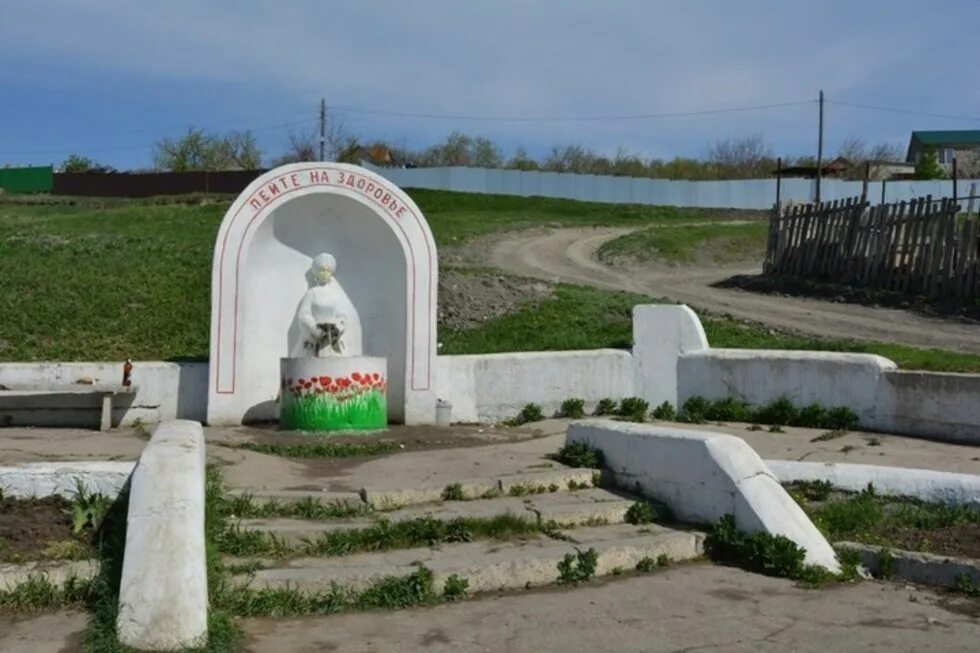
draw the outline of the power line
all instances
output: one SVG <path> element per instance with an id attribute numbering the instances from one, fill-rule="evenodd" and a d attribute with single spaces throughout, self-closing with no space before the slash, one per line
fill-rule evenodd
<path id="1" fill-rule="evenodd" d="M 377 109 L 337 106 L 331 107 L 334 111 L 408 118 L 500 122 L 599 122 L 626 121 L 708 115 L 761 110 L 814 104 L 815 100 L 802 101 L 746 106 L 676 112 L 665 112 L 629 115 L 566 117 L 536 117 L 468 115 L 416 113 L 399 112 Z"/>
<path id="2" fill-rule="evenodd" d="M 886 112 L 950 119 L 976 122 L 980 122 L 980 117 L 972 116 L 954 115 L 913 110 L 901 108 L 887 107 L 857 103 L 839 100 L 833 100 L 827 99 L 826 102 L 839 105 Z"/>

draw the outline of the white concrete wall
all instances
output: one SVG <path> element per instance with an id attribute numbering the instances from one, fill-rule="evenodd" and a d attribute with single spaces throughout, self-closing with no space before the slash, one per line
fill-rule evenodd
<path id="1" fill-rule="evenodd" d="M 127 405 L 124 398 L 119 398 L 114 402 L 113 425 L 129 425 L 138 419 L 148 423 L 154 423 L 180 417 L 190 419 L 203 420 L 206 414 L 207 398 L 207 374 L 208 366 L 206 362 L 180 363 L 136 361 L 132 373 L 132 382 L 139 388 L 131 403 Z M 93 379 L 96 383 L 119 384 L 122 380 L 123 362 L 15 362 L 0 364 L 0 385 L 12 388 L 57 385 L 73 385 L 80 379 Z M 101 406 L 94 406 L 90 409 L 46 410 L 31 413 L 29 424 L 41 426 L 99 426 Z"/>
<path id="2" fill-rule="evenodd" d="M 0 495 L 18 498 L 40 498 L 57 495 L 70 499 L 76 495 L 80 486 L 88 493 L 99 493 L 111 498 L 118 496 L 125 486 L 135 466 L 134 462 L 108 461 L 72 461 L 62 462 L 22 463 L 9 466 L 0 466 Z"/>
<path id="3" fill-rule="evenodd" d="M 825 406 L 847 406 L 859 416 L 862 424 L 874 424 L 881 409 L 878 403 L 878 389 L 885 372 L 896 369 L 896 364 L 876 355 L 826 352 L 725 349 L 709 349 L 702 351 L 682 354 L 678 362 L 678 393 L 679 405 L 692 396 L 698 395 L 711 399 L 738 398 L 753 404 L 763 404 L 785 395 L 799 406 L 815 402 Z"/>
<path id="4" fill-rule="evenodd" d="M 437 363 L 439 386 L 438 398 L 452 402 L 452 421 L 457 422 L 496 422 L 516 416 L 523 406 L 532 402 L 541 405 L 546 415 L 554 413 L 565 398 L 581 398 L 586 401 L 587 410 L 591 410 L 600 398 L 620 399 L 634 394 L 633 359 L 629 352 L 611 349 L 579 351 L 516 353 L 476 355 L 438 356 Z"/>
<path id="5" fill-rule="evenodd" d="M 839 569 L 833 549 L 760 458 L 743 440 L 726 434 L 608 421 L 573 422 L 565 438 L 568 443 L 586 443 L 601 450 L 615 483 L 623 489 L 638 489 L 645 495 L 665 503 L 682 520 L 697 523 L 715 523 L 726 515 L 733 515 L 738 529 L 749 532 L 764 532 L 785 536 L 806 549 L 806 562 L 823 566 L 835 571 Z"/>
<path id="6" fill-rule="evenodd" d="M 635 362 L 635 384 L 637 395 L 645 399 L 654 407 L 666 401 L 676 404 L 679 398 L 679 381 L 678 363 L 680 356 L 707 351 L 708 347 L 707 338 L 697 315 L 686 305 L 638 305 L 633 308 L 633 354 Z"/>
<path id="7" fill-rule="evenodd" d="M 884 375 L 879 384 L 877 401 L 879 408 L 873 427 L 882 431 L 913 434 L 953 442 L 980 445 L 980 375 L 906 371 L 889 371 Z"/>
<path id="8" fill-rule="evenodd" d="M 876 491 L 883 495 L 915 498 L 923 501 L 944 503 L 951 505 L 967 505 L 980 508 L 980 475 L 946 472 L 933 470 L 847 463 L 797 461 L 786 460 L 765 460 L 767 465 L 782 483 L 802 481 L 829 481 L 833 487 L 852 492 L 863 491 L 870 483 Z"/>
<path id="9" fill-rule="evenodd" d="M 117 630 L 121 644 L 142 650 L 178 650 L 205 645 L 207 637 L 208 590 L 205 545 L 205 447 L 201 423 L 177 420 L 160 424 L 142 453 L 132 476 L 129 497 L 125 550 L 120 585 Z"/>
<path id="10" fill-rule="evenodd" d="M 589 175 L 583 174 L 454 167 L 414 168 L 381 168 L 362 162 L 363 166 L 404 188 L 417 188 L 506 195 L 554 197 L 596 202 L 645 204 L 649 205 L 714 208 L 733 208 L 767 210 L 775 203 L 776 179 L 693 181 Z M 952 197 L 952 182 L 948 180 L 934 181 L 894 181 L 885 183 L 885 202 L 906 201 L 930 194 L 936 197 Z M 815 181 L 811 179 L 793 178 L 782 180 L 781 200 L 810 203 L 815 198 Z M 861 195 L 862 182 L 825 178 L 821 184 L 821 195 L 823 200 L 834 200 Z M 882 182 L 869 182 L 868 195 L 872 202 L 880 202 Z M 964 195 L 975 180 L 959 180 L 960 195 Z"/>

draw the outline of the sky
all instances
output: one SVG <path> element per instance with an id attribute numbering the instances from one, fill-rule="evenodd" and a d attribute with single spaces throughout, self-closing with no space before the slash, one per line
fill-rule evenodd
<path id="1" fill-rule="evenodd" d="M 719 139 L 761 134 L 777 155 L 816 155 L 819 89 L 825 92 L 825 151 L 833 155 L 848 136 L 906 147 L 911 129 L 980 129 L 979 1 L 961 0 L 928 3 L 917 0 L 737 0 L 477 0 L 345 1 L 169 0 L 0 0 L 0 164 L 59 164 L 72 152 L 124 170 L 151 167 L 154 142 L 183 134 L 191 126 L 215 132 L 252 129 L 267 160 L 283 153 L 289 131 L 315 130 L 320 98 L 326 99 L 329 120 L 363 141 L 379 139 L 417 149 L 443 140 L 452 130 L 492 138 L 510 155 L 519 145 L 540 158 L 554 145 L 576 144 L 610 156 L 620 148 L 644 158 L 700 157 Z"/>

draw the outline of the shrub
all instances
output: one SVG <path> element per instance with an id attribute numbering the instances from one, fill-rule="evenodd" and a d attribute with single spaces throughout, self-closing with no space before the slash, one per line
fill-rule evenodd
<path id="1" fill-rule="evenodd" d="M 617 402 L 610 398 L 603 398 L 598 403 L 594 414 L 598 416 L 602 416 L 615 415 L 617 408 Z"/>
<path id="2" fill-rule="evenodd" d="M 798 481 L 789 485 L 790 490 L 796 492 L 805 499 L 811 501 L 824 501 L 828 499 L 833 489 L 832 482 L 825 480 L 812 480 L 808 481 Z"/>
<path id="3" fill-rule="evenodd" d="M 666 421 L 672 421 L 676 419 L 677 415 L 674 406 L 669 401 L 665 401 L 655 408 L 651 414 L 654 419 Z"/>
<path id="4" fill-rule="evenodd" d="M 644 422 L 649 406 L 647 401 L 638 397 L 629 397 L 622 400 L 617 411 L 619 416 L 623 417 L 636 422 Z"/>
<path id="5" fill-rule="evenodd" d="M 570 467 L 599 469 L 603 467 L 604 461 L 603 451 L 585 442 L 577 442 L 564 445 L 557 453 L 551 456 L 552 459 Z"/>
<path id="6" fill-rule="evenodd" d="M 705 418 L 712 421 L 740 422 L 749 420 L 750 414 L 750 408 L 747 402 L 730 397 L 716 402 L 710 403 L 704 413 Z"/>
<path id="7" fill-rule="evenodd" d="M 578 551 L 574 554 L 568 554 L 557 564 L 559 575 L 558 582 L 561 584 L 573 584 L 590 580 L 594 577 L 597 566 L 598 559 L 598 555 L 593 547 L 584 552 Z"/>
<path id="8" fill-rule="evenodd" d="M 444 599 L 451 601 L 466 597 L 469 585 L 468 579 L 462 578 L 457 574 L 451 574 L 446 580 L 444 585 L 443 594 Z"/>
<path id="9" fill-rule="evenodd" d="M 657 562 L 651 556 L 646 556 L 639 560 L 636 566 L 636 570 L 642 572 L 646 573 L 651 572 L 657 568 Z"/>
<path id="10" fill-rule="evenodd" d="M 445 486 L 440 497 L 445 501 L 461 501 L 465 499 L 464 493 L 460 483 L 455 483 Z"/>
<path id="11" fill-rule="evenodd" d="M 826 421 L 827 411 L 819 404 L 813 403 L 799 410 L 796 421 L 793 425 L 808 428 L 821 428 Z"/>
<path id="12" fill-rule="evenodd" d="M 632 504 L 627 511 L 624 518 L 626 522 L 634 525 L 647 524 L 653 522 L 655 518 L 655 513 L 652 506 L 648 503 L 644 501 L 639 501 Z"/>
<path id="13" fill-rule="evenodd" d="M 679 421 L 691 423 L 702 423 L 706 421 L 706 414 L 710 407 L 710 402 L 702 396 L 694 396 L 685 401 L 678 416 Z"/>
<path id="14" fill-rule="evenodd" d="M 759 423 L 777 425 L 790 425 L 796 423 L 798 416 L 798 411 L 791 401 L 786 397 L 780 397 L 774 401 L 756 410 L 752 420 Z"/>
<path id="15" fill-rule="evenodd" d="M 823 426 L 828 429 L 835 430 L 852 430 L 857 427 L 859 420 L 858 416 L 851 410 L 844 406 L 840 406 L 830 409 L 827 413 Z"/>
<path id="16" fill-rule="evenodd" d="M 800 579 L 804 577 L 805 563 L 805 551 L 786 537 L 762 532 L 747 534 L 737 530 L 733 515 L 727 515 L 711 528 L 705 542 L 706 551 L 716 561 L 746 568 L 748 570 L 772 576 Z"/>
<path id="17" fill-rule="evenodd" d="M 542 408 L 538 404 L 532 403 L 527 403 L 522 409 L 514 421 L 518 425 L 533 422 L 540 421 L 544 419 Z"/>
<path id="18" fill-rule="evenodd" d="M 560 407 L 559 414 L 562 417 L 574 419 L 579 419 L 585 416 L 584 407 L 585 403 L 584 399 L 576 398 L 570 398 L 563 401 Z"/>

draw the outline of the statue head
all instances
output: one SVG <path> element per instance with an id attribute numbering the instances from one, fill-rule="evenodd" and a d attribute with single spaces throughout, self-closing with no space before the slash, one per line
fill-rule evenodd
<path id="1" fill-rule="evenodd" d="M 330 282 L 336 269 L 336 261 L 334 257 L 328 253 L 322 253 L 314 257 L 311 268 L 312 275 L 315 283 L 320 286 L 325 285 Z"/>

